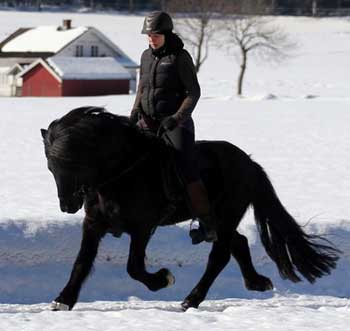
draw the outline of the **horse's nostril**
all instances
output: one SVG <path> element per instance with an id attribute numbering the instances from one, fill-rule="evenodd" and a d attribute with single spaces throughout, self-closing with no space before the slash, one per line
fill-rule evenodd
<path id="1" fill-rule="evenodd" d="M 60 208 L 62 212 L 67 212 L 68 208 L 68 206 L 64 204 L 60 204 Z"/>

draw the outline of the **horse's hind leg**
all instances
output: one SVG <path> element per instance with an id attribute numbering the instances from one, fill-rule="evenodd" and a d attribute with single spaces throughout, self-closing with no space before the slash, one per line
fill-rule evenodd
<path id="1" fill-rule="evenodd" d="M 218 241 L 214 242 L 209 258 L 207 266 L 204 274 L 198 283 L 191 292 L 185 299 L 182 304 L 183 311 L 191 307 L 197 308 L 199 305 L 205 298 L 209 289 L 213 283 L 216 278 L 225 267 L 230 259 L 230 239 L 232 238 L 227 237 L 221 238 L 219 232 L 219 237 Z"/>
<path id="2" fill-rule="evenodd" d="M 52 310 L 71 310 L 77 301 L 82 285 L 91 271 L 95 257 L 96 257 L 100 240 L 106 234 L 106 229 L 101 222 L 90 223 L 90 219 L 85 218 L 83 225 L 83 231 L 81 247 L 75 262 L 68 282 L 58 297 L 54 301 L 52 304 Z"/>
<path id="3" fill-rule="evenodd" d="M 174 277 L 169 270 L 164 268 L 155 273 L 150 273 L 146 271 L 145 264 L 145 251 L 151 235 L 151 230 L 145 230 L 130 233 L 131 240 L 130 245 L 129 257 L 127 265 L 127 270 L 129 274 L 132 278 L 141 282 L 149 289 L 152 291 L 156 291 L 165 287 L 173 285 L 175 281 Z"/>
<path id="4" fill-rule="evenodd" d="M 264 291 L 273 289 L 273 285 L 270 279 L 257 273 L 252 262 L 247 238 L 236 231 L 235 230 L 231 244 L 231 251 L 232 255 L 238 263 L 244 279 L 245 287 L 249 290 L 260 291 Z"/>

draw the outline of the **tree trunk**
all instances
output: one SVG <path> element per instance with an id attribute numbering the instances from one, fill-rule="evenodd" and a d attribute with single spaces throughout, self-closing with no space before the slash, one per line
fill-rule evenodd
<path id="1" fill-rule="evenodd" d="M 161 10 L 163 11 L 167 11 L 167 9 L 166 0 L 161 0 L 160 6 L 161 4 Z"/>
<path id="2" fill-rule="evenodd" d="M 134 12 L 134 1 L 133 0 L 129 0 L 129 12 L 132 13 Z"/>
<path id="3" fill-rule="evenodd" d="M 202 49 L 198 48 L 198 52 L 195 59 L 195 67 L 196 73 L 198 73 L 200 69 L 201 64 L 200 62 L 201 50 Z"/>
<path id="4" fill-rule="evenodd" d="M 197 55 L 195 61 L 195 65 L 196 73 L 198 73 L 200 69 L 201 64 L 202 50 L 204 40 L 205 30 L 205 25 L 203 21 L 200 22 L 201 25 L 200 38 L 197 49 Z"/>
<path id="5" fill-rule="evenodd" d="M 317 10 L 318 12 L 317 4 L 317 0 L 313 0 L 312 3 L 312 16 L 317 16 Z"/>
<path id="6" fill-rule="evenodd" d="M 237 95 L 240 96 L 242 95 L 242 91 L 243 81 L 246 69 L 247 61 L 247 51 L 243 49 L 241 49 L 242 55 L 242 59 L 241 68 L 239 76 L 238 81 Z"/>
<path id="7" fill-rule="evenodd" d="M 338 0 L 337 7 L 338 11 L 342 6 L 342 1 L 340 0 Z"/>

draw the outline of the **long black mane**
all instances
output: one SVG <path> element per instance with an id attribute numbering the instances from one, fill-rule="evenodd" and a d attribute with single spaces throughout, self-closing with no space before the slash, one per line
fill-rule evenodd
<path id="1" fill-rule="evenodd" d="M 136 144 L 152 146 L 152 138 L 144 135 L 130 122 L 129 118 L 107 112 L 105 108 L 99 107 L 81 107 L 71 111 L 60 119 L 56 120 L 50 124 L 45 141 L 45 151 L 47 157 L 63 164 L 67 167 L 78 166 L 88 167 L 89 165 L 94 166 L 101 162 L 105 162 L 111 159 L 111 153 L 116 152 L 120 155 L 124 155 L 129 153 L 128 149 Z"/>

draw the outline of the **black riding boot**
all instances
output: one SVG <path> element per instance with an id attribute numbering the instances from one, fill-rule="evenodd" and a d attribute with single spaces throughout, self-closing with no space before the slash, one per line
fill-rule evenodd
<path id="1" fill-rule="evenodd" d="M 216 229 L 213 218 L 211 214 L 210 202 L 209 201 L 207 191 L 202 181 L 198 180 L 187 185 L 187 189 L 194 214 L 198 218 L 200 225 L 199 229 L 194 229 L 190 231 L 190 235 L 192 239 L 192 244 L 197 244 L 203 241 L 212 242 L 217 241 L 217 234 Z"/>

